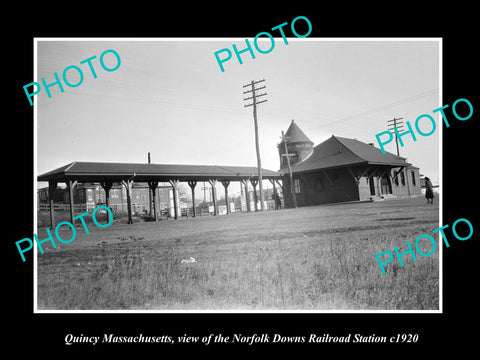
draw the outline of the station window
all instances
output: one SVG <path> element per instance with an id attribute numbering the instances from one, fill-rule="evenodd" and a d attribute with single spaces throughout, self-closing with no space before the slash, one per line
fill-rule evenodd
<path id="1" fill-rule="evenodd" d="M 415 173 L 414 171 L 411 171 L 412 180 L 412 184 L 415 186 L 416 186 Z"/>
<path id="2" fill-rule="evenodd" d="M 403 171 L 401 173 L 400 171 L 400 176 L 401 184 L 404 185 L 405 185 L 405 175 Z"/>

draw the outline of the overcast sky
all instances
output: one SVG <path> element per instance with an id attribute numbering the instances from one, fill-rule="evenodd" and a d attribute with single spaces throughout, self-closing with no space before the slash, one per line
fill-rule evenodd
<path id="1" fill-rule="evenodd" d="M 385 39 L 373 41 L 310 38 L 300 39 L 289 38 L 286 46 L 280 37 L 269 54 L 257 53 L 253 60 L 247 52 L 242 54 L 243 64 L 239 64 L 234 55 L 230 61 L 224 63 L 225 72 L 220 71 L 213 52 L 225 48 L 231 48 L 234 42 L 240 50 L 244 47 L 244 38 L 233 39 L 163 39 L 143 41 L 84 41 L 39 39 L 37 43 L 37 81 L 44 77 L 47 83 L 53 82 L 54 71 L 61 77 L 64 68 L 75 64 L 83 69 L 84 81 L 75 89 L 64 85 L 65 92 L 61 93 L 57 86 L 51 88 L 52 99 L 42 90 L 35 98 L 37 105 L 37 172 L 41 174 L 75 161 L 147 163 L 147 152 L 151 152 L 152 163 L 256 166 L 252 107 L 244 108 L 243 85 L 253 80 L 265 79 L 268 102 L 259 105 L 258 114 L 262 168 L 276 170 L 280 167 L 277 146 L 282 129 L 286 131 L 292 118 L 316 145 L 333 135 L 358 139 L 364 142 L 375 142 L 375 134 L 387 129 L 387 120 L 400 117 L 414 125 L 416 117 L 425 113 L 433 115 L 439 125 L 439 115 L 431 112 L 440 106 L 439 43 L 436 39 L 418 41 Z M 439 179 L 439 126 L 437 131 L 429 137 L 417 136 L 417 142 L 405 137 L 405 147 L 400 147 L 400 154 L 437 184 Z M 117 71 L 109 72 L 102 69 L 99 62 L 100 53 L 110 48 L 121 56 L 121 64 Z M 87 64 L 80 65 L 80 61 L 96 55 L 92 63 L 99 78 L 93 79 Z M 110 54 L 104 59 L 115 66 L 115 58 Z M 70 71 L 68 79 L 76 83 L 75 71 Z M 386 150 L 397 153 L 393 141 Z M 424 131 L 431 129 L 425 124 Z M 268 48 L 268 42 L 261 47 Z"/>

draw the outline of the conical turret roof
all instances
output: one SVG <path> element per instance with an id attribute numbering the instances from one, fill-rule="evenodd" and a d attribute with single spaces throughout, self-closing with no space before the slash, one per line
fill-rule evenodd
<path id="1" fill-rule="evenodd" d="M 286 137 L 288 137 L 288 142 L 291 143 L 305 142 L 313 144 L 313 143 L 304 133 L 292 119 L 292 121 L 286 133 L 285 134 Z"/>

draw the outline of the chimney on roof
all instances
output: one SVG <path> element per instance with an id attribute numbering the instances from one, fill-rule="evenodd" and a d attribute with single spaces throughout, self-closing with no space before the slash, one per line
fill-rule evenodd
<path id="1" fill-rule="evenodd" d="M 367 143 L 369 144 L 367 145 L 374 146 L 374 143 Z"/>
<path id="2" fill-rule="evenodd" d="M 151 163 L 150 152 L 148 152 L 148 164 L 150 164 Z"/>

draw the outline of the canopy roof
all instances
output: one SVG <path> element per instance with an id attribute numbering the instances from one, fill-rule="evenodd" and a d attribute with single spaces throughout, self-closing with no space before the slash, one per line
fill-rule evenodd
<path id="1" fill-rule="evenodd" d="M 356 165 L 383 165 L 393 167 L 402 167 L 410 165 L 405 158 L 386 152 L 384 155 L 381 150 L 372 145 L 353 139 L 335 136 L 333 136 L 315 147 L 312 155 L 304 161 L 292 165 L 292 173 L 307 172 Z M 280 172 L 285 173 L 288 169 L 282 168 Z"/>
<path id="2" fill-rule="evenodd" d="M 77 180 L 83 182 L 90 182 L 111 181 L 116 182 L 131 179 L 135 181 L 164 181 L 175 180 L 186 181 L 190 180 L 205 181 L 214 179 L 221 180 L 234 180 L 239 181 L 245 179 L 258 179 L 257 167 L 231 166 L 203 165 L 156 164 L 120 163 L 92 162 L 78 162 L 76 161 L 38 176 L 37 181 L 49 181 L 64 182 L 70 180 Z M 282 175 L 278 172 L 262 169 L 262 177 L 265 179 L 278 179 Z"/>

